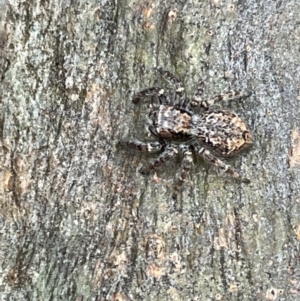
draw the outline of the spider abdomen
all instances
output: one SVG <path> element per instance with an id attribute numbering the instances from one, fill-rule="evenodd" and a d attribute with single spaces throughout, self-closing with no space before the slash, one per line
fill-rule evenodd
<path id="1" fill-rule="evenodd" d="M 253 138 L 250 130 L 244 121 L 234 113 L 227 111 L 212 111 L 193 116 L 193 128 L 196 130 L 193 134 L 197 137 L 200 144 L 208 146 L 213 152 L 221 156 L 228 157 L 236 154 L 253 143 Z"/>

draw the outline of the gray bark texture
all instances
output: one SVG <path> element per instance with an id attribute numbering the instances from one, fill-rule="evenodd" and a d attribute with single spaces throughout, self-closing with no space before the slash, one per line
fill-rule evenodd
<path id="1" fill-rule="evenodd" d="M 0 300 L 231 300 L 300 300 L 299 242 L 300 238 L 300 120 L 299 116 L 300 54 L 300 0 L 189 0 L 181 1 L 107 0 L 75 1 L 65 0 L 8 0 L 1 4 L 1 109 L 0 113 L 1 143 L 0 234 Z M 139 169 L 157 156 L 116 147 L 118 141 L 133 138 L 148 140 L 144 124 L 149 104 L 133 105 L 132 98 L 137 91 L 155 85 L 165 85 L 154 68 L 160 66 L 172 72 L 183 81 L 189 96 L 193 94 L 200 78 L 205 80 L 205 95 L 209 96 L 231 89 L 253 91 L 249 98 L 223 105 L 243 117 L 253 130 L 255 142 L 251 150 L 227 161 L 251 180 L 250 185 L 242 184 L 195 156 L 193 167 L 177 200 L 172 199 L 174 178 L 180 169 L 180 157 L 164 165 L 148 176 L 140 175 Z"/>

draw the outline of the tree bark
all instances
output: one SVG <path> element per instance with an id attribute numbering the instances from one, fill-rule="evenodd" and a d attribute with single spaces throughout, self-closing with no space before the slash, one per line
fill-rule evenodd
<path id="1" fill-rule="evenodd" d="M 299 86 L 299 27 L 300 5 L 297 0 L 253 1 L 229 1 L 221 0 L 199 1 L 32 1 L 8 0 L 0 10 L 6 12 L 1 34 L 1 155 L 0 230 L 0 286 L 4 300 L 299 300 L 300 181 Z M 172 200 L 174 178 L 180 167 L 180 158 L 163 166 L 147 177 L 137 171 L 156 156 L 116 147 L 118 141 L 131 138 L 148 139 L 144 129 L 147 103 L 136 106 L 131 102 L 134 92 L 155 85 L 165 85 L 153 68 L 159 66 L 171 71 L 182 80 L 191 98 L 200 78 L 205 80 L 206 97 L 231 89 L 253 91 L 251 98 L 223 105 L 241 115 L 254 131 L 255 143 L 250 151 L 230 160 L 229 164 L 242 171 L 251 181 L 250 185 L 241 184 L 195 156 L 191 172 L 177 201 Z"/>

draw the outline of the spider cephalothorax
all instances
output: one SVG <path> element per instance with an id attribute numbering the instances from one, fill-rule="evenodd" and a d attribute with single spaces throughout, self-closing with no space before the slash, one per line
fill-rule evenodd
<path id="1" fill-rule="evenodd" d="M 204 83 L 200 81 L 197 91 L 191 100 L 184 97 L 184 89 L 179 81 L 170 72 L 158 69 L 162 76 L 175 86 L 169 97 L 162 88 L 156 87 L 152 87 L 141 91 L 134 97 L 133 102 L 138 103 L 142 98 L 157 96 L 160 103 L 153 106 L 149 114 L 150 124 L 148 128 L 152 135 L 156 137 L 156 141 L 150 142 L 144 142 L 137 140 L 125 141 L 123 144 L 139 149 L 140 151 L 155 152 L 161 152 L 157 159 L 147 167 L 142 169 L 141 172 L 145 173 L 156 168 L 179 153 L 183 153 L 182 169 L 178 180 L 175 187 L 178 190 L 182 185 L 192 165 L 192 153 L 195 152 L 211 163 L 245 183 L 249 183 L 249 180 L 233 169 L 233 168 L 216 157 L 230 157 L 235 155 L 253 143 L 252 133 L 244 121 L 233 112 L 220 110 L 208 110 L 209 106 L 214 104 L 223 100 L 230 100 L 249 96 L 249 93 L 245 93 L 238 91 L 230 91 L 226 93 L 215 96 L 206 101 L 201 99 L 204 88 Z M 205 110 L 199 114 L 194 113 L 190 108 L 194 106 L 199 106 Z M 177 143 L 179 137 L 183 142 Z"/>

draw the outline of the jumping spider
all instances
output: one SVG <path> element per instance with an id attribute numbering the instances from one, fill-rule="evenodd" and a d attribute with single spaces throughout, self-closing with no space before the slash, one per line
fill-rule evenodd
<path id="1" fill-rule="evenodd" d="M 142 99 L 146 97 L 158 97 L 159 104 L 154 105 L 149 115 L 150 123 L 148 128 L 150 132 L 158 140 L 151 142 L 144 142 L 137 140 L 126 141 L 121 144 L 136 148 L 141 151 L 148 152 L 161 152 L 159 156 L 147 167 L 142 169 L 141 173 L 145 174 L 161 165 L 168 160 L 172 159 L 176 155 L 180 153 L 183 155 L 182 165 L 180 174 L 174 189 L 179 190 L 184 182 L 192 165 L 192 153 L 194 152 L 224 171 L 229 174 L 245 183 L 251 182 L 230 166 L 216 157 L 230 157 L 235 155 L 252 144 L 253 140 L 251 131 L 244 121 L 233 112 L 221 110 L 207 110 L 210 106 L 224 100 L 230 101 L 239 98 L 248 96 L 251 94 L 232 90 L 226 93 L 214 96 L 208 100 L 202 100 L 202 96 L 204 89 L 204 82 L 200 81 L 196 92 L 191 100 L 185 97 L 184 89 L 181 83 L 171 72 L 160 69 L 158 70 L 161 74 L 174 88 L 168 91 L 170 95 L 165 95 L 165 90 L 159 87 L 152 87 L 141 91 L 133 98 L 133 103 L 137 104 Z M 193 113 L 191 107 L 199 106 L 204 110 L 199 114 Z M 175 142 L 181 139 L 182 143 L 176 144 Z"/>

